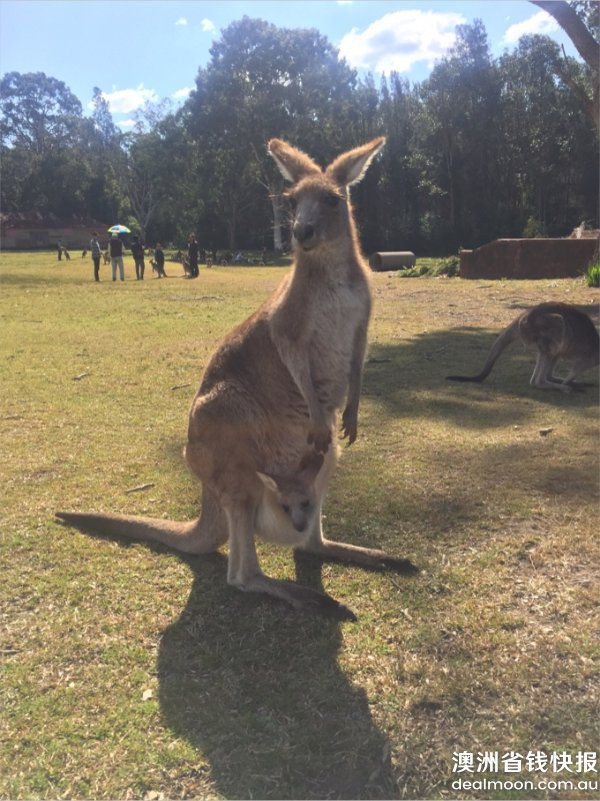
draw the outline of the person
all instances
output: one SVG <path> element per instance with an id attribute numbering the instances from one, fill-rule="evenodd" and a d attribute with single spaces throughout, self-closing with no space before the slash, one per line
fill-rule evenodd
<path id="1" fill-rule="evenodd" d="M 120 276 L 120 280 L 124 281 L 123 243 L 117 234 L 113 233 L 109 243 L 109 251 L 112 269 L 112 280 L 116 282 L 117 268 L 119 269 Z"/>
<path id="2" fill-rule="evenodd" d="M 98 240 L 98 236 L 97 232 L 94 232 L 90 241 L 89 248 L 94 267 L 94 279 L 96 282 L 100 282 L 99 273 L 101 253 L 102 253 L 100 244 Z"/>
<path id="3" fill-rule="evenodd" d="M 197 278 L 199 275 L 199 266 L 198 262 L 199 254 L 199 246 L 197 242 L 195 234 L 190 234 L 188 242 L 188 247 L 189 277 L 192 278 Z"/>
<path id="4" fill-rule="evenodd" d="M 140 242 L 138 236 L 134 236 L 132 240 L 131 249 L 135 264 L 136 280 L 143 280 L 144 278 L 145 265 L 144 256 L 144 247 Z"/>
<path id="5" fill-rule="evenodd" d="M 154 255 L 155 269 L 157 273 L 159 278 L 167 277 L 164 268 L 165 258 L 161 243 L 157 242 L 155 248 Z"/>

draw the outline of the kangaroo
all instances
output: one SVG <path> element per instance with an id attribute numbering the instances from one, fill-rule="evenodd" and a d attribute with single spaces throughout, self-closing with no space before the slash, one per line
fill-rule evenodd
<path id="1" fill-rule="evenodd" d="M 343 617 L 355 618 L 352 612 L 329 596 L 293 582 L 274 579 L 262 573 L 256 553 L 255 535 L 330 558 L 409 573 L 418 570 L 409 560 L 393 557 L 380 550 L 329 541 L 323 536 L 321 511 L 326 490 L 337 461 L 338 449 L 334 437 L 341 408 L 341 436 L 351 444 L 357 439 L 359 401 L 371 306 L 368 267 L 361 256 L 348 188 L 359 181 L 386 140 L 379 138 L 338 156 L 324 171 L 304 152 L 279 139 L 271 139 L 267 148 L 290 187 L 287 195 L 294 215 L 292 228 L 294 255 L 292 267 L 272 296 L 256 312 L 226 336 L 207 365 L 189 414 L 185 461 L 202 483 L 202 505 L 199 519 L 185 523 L 127 516 L 58 513 L 58 518 L 85 529 L 158 542 L 191 554 L 209 553 L 229 542 L 227 583 L 247 592 L 262 592 L 283 600 L 296 608 L 334 612 Z"/>
<path id="2" fill-rule="evenodd" d="M 530 384 L 540 389 L 553 389 L 568 392 L 581 386 L 574 383 L 574 379 L 584 371 L 599 364 L 599 335 L 589 316 L 570 304 L 549 302 L 539 304 L 519 315 L 497 338 L 480 373 L 474 376 L 447 376 L 448 380 L 468 382 L 482 382 L 490 373 L 496 361 L 507 346 L 520 338 L 525 345 L 534 345 L 538 353 Z M 564 378 L 554 377 L 554 369 L 558 358 L 573 359 L 572 367 Z"/>

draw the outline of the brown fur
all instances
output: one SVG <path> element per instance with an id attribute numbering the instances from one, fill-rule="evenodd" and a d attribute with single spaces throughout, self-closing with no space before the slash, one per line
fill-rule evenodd
<path id="1" fill-rule="evenodd" d="M 229 541 L 228 582 L 242 590 L 263 592 L 283 599 L 295 607 L 328 608 L 351 618 L 353 613 L 317 591 L 265 576 L 260 569 L 255 548 L 255 536 L 371 567 L 386 567 L 409 572 L 416 570 L 408 560 L 393 558 L 381 551 L 325 540 L 321 525 L 321 509 L 326 489 L 336 463 L 338 445 L 333 445 L 338 411 L 342 409 L 342 433 L 350 445 L 356 439 L 359 401 L 371 303 L 368 269 L 360 253 L 347 187 L 360 179 L 385 140 L 378 139 L 339 157 L 324 173 L 307 155 L 276 138 L 269 143 L 269 150 L 285 178 L 293 184 L 289 194 L 295 207 L 294 232 L 295 259 L 291 270 L 270 299 L 224 339 L 209 363 L 190 411 L 186 460 L 203 485 L 202 513 L 198 521 L 187 524 L 106 516 L 59 513 L 58 517 L 82 527 L 105 530 L 131 537 L 154 540 L 187 552 L 206 553 Z M 305 519 L 281 514 L 292 498 L 295 512 L 308 501 L 311 507 Z"/>
<path id="2" fill-rule="evenodd" d="M 485 364 L 480 373 L 474 376 L 447 376 L 448 380 L 468 382 L 482 382 L 490 373 L 496 361 L 507 346 L 520 338 L 524 344 L 536 347 L 538 352 L 536 363 L 530 382 L 534 386 L 540 389 L 552 389 L 570 392 L 576 385 L 573 380 L 582 372 L 599 364 L 599 336 L 589 316 L 570 304 L 549 302 L 540 304 L 522 313 L 498 336 L 489 353 Z M 573 360 L 572 367 L 563 379 L 554 376 L 554 369 L 559 358 Z"/>

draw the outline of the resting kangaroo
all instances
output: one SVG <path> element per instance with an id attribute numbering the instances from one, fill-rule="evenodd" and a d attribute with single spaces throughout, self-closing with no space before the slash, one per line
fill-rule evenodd
<path id="1" fill-rule="evenodd" d="M 406 572 L 417 570 L 408 560 L 391 557 L 382 551 L 329 541 L 322 535 L 321 510 L 326 489 L 336 464 L 337 445 L 333 443 L 339 410 L 344 406 L 341 421 L 343 435 L 351 445 L 357 437 L 357 420 L 371 303 L 368 269 L 360 253 L 347 187 L 359 181 L 385 140 L 381 137 L 340 156 L 324 170 L 305 154 L 280 139 L 270 140 L 268 150 L 291 187 L 288 196 L 294 213 L 293 234 L 295 256 L 293 266 L 271 298 L 225 338 L 209 362 L 190 411 L 186 457 L 189 466 L 203 484 L 201 517 L 189 523 L 109 515 L 58 513 L 59 518 L 83 528 L 140 539 L 157 541 L 188 553 L 209 553 L 229 541 L 227 582 L 244 591 L 263 592 L 279 598 L 298 608 L 330 608 L 353 618 L 351 612 L 328 596 L 292 582 L 270 578 L 260 570 L 254 536 L 369 567 L 385 567 Z M 289 517 L 284 511 L 293 495 L 298 503 Z M 291 487 L 299 482 L 306 497 L 294 495 Z"/>
<path id="2" fill-rule="evenodd" d="M 582 372 L 599 364 L 599 335 L 589 316 L 569 304 L 549 302 L 537 305 L 521 314 L 498 336 L 491 349 L 480 373 L 474 376 L 447 376 L 447 380 L 482 382 L 490 373 L 496 361 L 507 346 L 520 338 L 525 345 L 534 345 L 538 351 L 536 363 L 530 382 L 534 386 L 541 389 L 557 389 L 568 393 L 575 386 L 574 379 Z M 572 367 L 563 379 L 554 376 L 554 369 L 558 358 L 573 359 Z"/>

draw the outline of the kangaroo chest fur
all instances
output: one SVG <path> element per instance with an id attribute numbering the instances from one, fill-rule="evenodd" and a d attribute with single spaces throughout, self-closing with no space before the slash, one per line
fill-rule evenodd
<path id="1" fill-rule="evenodd" d="M 363 267 L 356 264 L 333 264 L 331 271 L 315 273 L 307 270 L 305 275 L 300 265 L 296 270 L 288 291 L 274 311 L 272 328 L 274 339 L 278 340 L 278 329 L 292 340 L 297 337 L 306 349 L 312 381 L 320 403 L 330 412 L 340 408 L 346 395 L 357 333 L 367 327 L 370 314 L 371 298 L 369 283 Z M 302 319 L 298 325 L 298 315 Z"/>
<path id="2" fill-rule="evenodd" d="M 313 321 L 314 325 L 310 347 L 311 372 L 319 400 L 330 412 L 342 406 L 347 390 L 355 337 L 358 329 L 365 324 L 368 318 L 369 294 L 366 283 L 360 285 L 339 282 L 336 286 L 327 286 L 323 293 L 325 302 L 316 307 Z"/>

